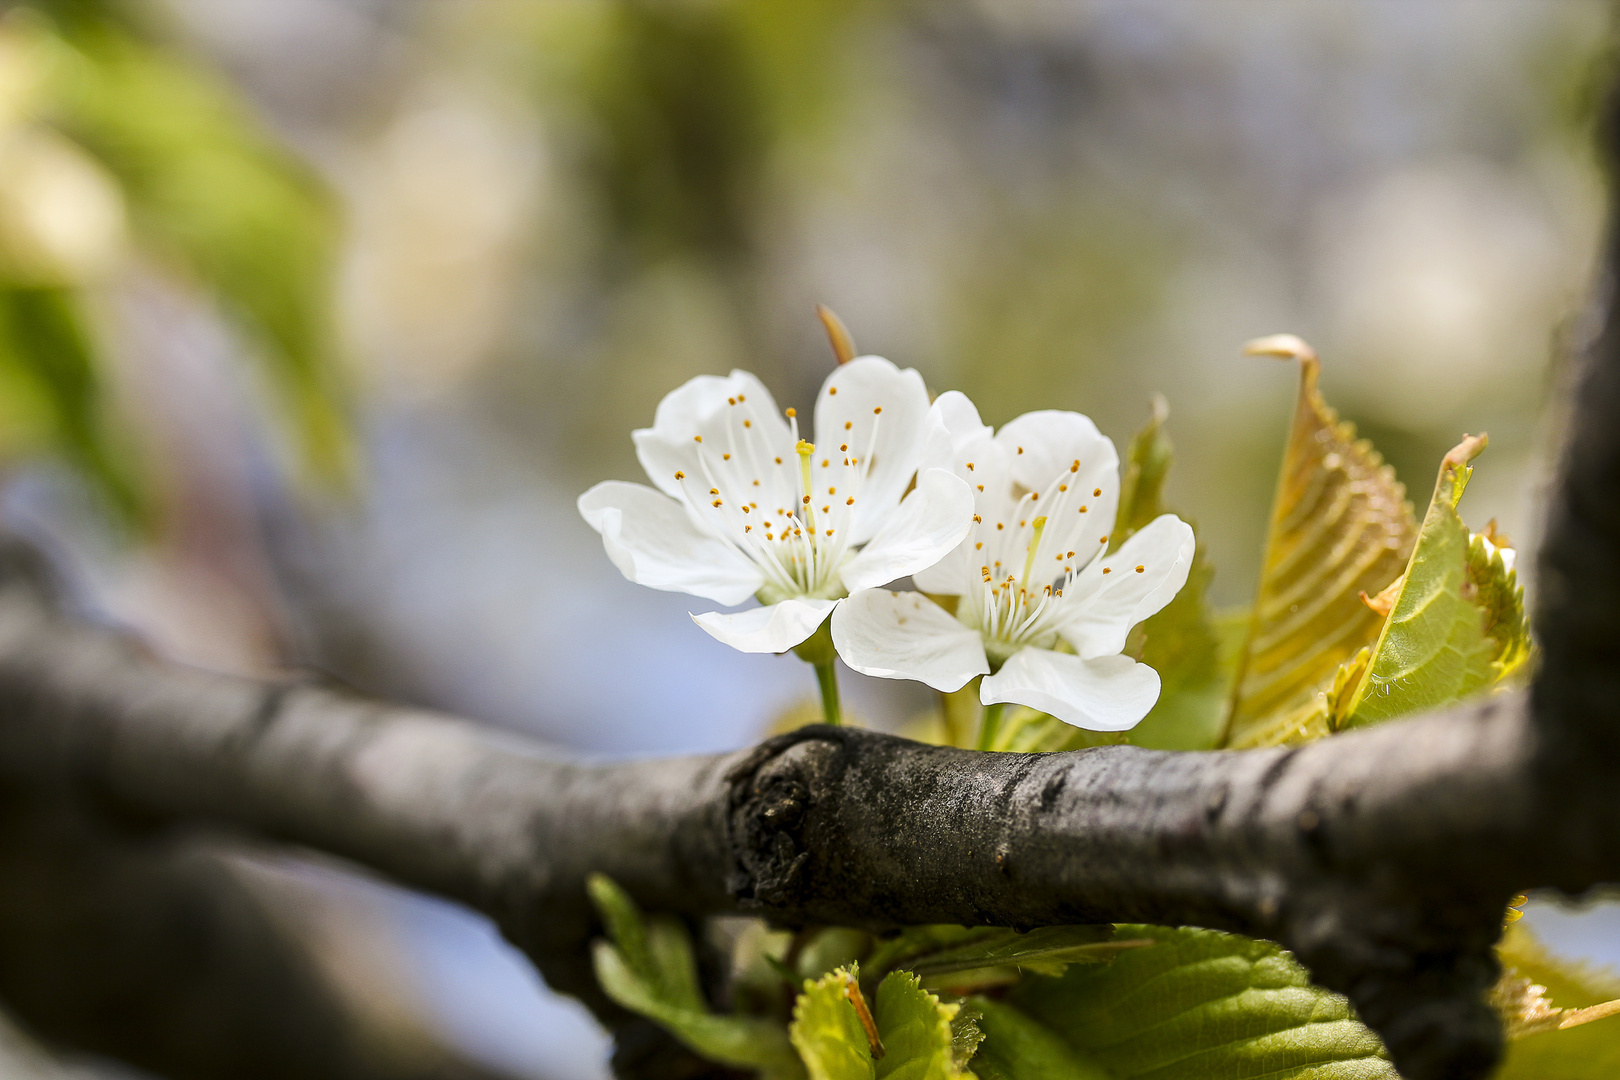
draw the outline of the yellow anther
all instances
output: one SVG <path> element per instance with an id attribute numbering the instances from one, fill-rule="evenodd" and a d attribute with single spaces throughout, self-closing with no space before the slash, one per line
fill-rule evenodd
<path id="1" fill-rule="evenodd" d="M 785 410 L 785 417 L 792 418 L 796 417 L 796 409 L 790 407 Z"/>
<path id="2" fill-rule="evenodd" d="M 846 499 L 846 505 L 853 505 L 855 501 L 852 495 Z"/>
<path id="3" fill-rule="evenodd" d="M 676 471 L 674 475 L 675 479 L 680 480 L 685 480 L 685 475 L 683 471 Z"/>
<path id="4" fill-rule="evenodd" d="M 1080 462 L 1077 458 L 1072 463 L 1070 471 L 1071 473 L 1078 472 L 1080 466 Z"/>
<path id="5" fill-rule="evenodd" d="M 702 435 L 694 435 L 694 441 L 701 443 L 702 441 Z"/>
<path id="6" fill-rule="evenodd" d="M 1137 573 L 1142 573 L 1146 570 L 1144 565 L 1139 565 L 1134 568 Z"/>
<path id="7" fill-rule="evenodd" d="M 1093 493 L 1094 497 L 1099 497 L 1102 493 L 1100 488 L 1096 488 Z"/>
<path id="8" fill-rule="evenodd" d="M 723 460 L 728 461 L 730 460 L 731 455 L 728 451 L 727 453 L 723 453 Z"/>

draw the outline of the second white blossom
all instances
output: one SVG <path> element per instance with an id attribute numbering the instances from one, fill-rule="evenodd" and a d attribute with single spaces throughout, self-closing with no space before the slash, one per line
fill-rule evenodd
<path id="1" fill-rule="evenodd" d="M 942 562 L 913 576 L 922 592 L 956 598 L 954 614 L 922 594 L 870 589 L 854 593 L 835 613 L 831 630 L 839 654 L 849 666 L 868 675 L 919 680 L 939 690 L 953 692 L 980 675 L 984 704 L 1020 703 L 1093 731 L 1134 727 L 1156 702 L 1161 684 L 1157 672 L 1122 653 L 1130 627 L 1165 607 L 1186 581 L 1196 546 L 1191 528 L 1173 515 L 1162 515 L 1107 555 L 1119 494 L 1119 462 L 1113 444 L 1079 413 L 1051 411 L 1024 414 L 994 434 L 965 396 L 951 391 L 933 405 L 940 421 L 923 456 L 922 468 L 948 469 L 973 487 L 975 507 L 971 532 Z"/>

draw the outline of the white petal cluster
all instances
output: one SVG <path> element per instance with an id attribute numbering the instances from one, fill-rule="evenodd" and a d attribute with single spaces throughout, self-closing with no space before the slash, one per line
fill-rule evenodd
<path id="1" fill-rule="evenodd" d="M 602 536 L 608 555 L 628 579 L 654 588 L 689 593 L 729 606 L 757 596 L 762 606 L 736 613 L 707 613 L 693 617 L 710 635 L 744 652 L 783 652 L 811 637 L 848 592 L 881 585 L 927 568 L 959 544 L 969 528 L 973 502 L 969 486 L 946 469 L 919 469 L 930 405 L 921 375 L 876 356 L 863 356 L 837 368 L 821 388 L 815 405 L 814 442 L 802 441 L 791 409 L 786 418 L 757 377 L 737 370 L 727 377 L 698 376 L 664 398 L 651 428 L 633 433 L 638 457 L 654 487 L 611 481 L 596 485 L 579 498 L 580 513 Z"/>
<path id="2" fill-rule="evenodd" d="M 1025 414 L 994 433 L 965 396 L 950 391 L 931 404 L 919 374 L 867 355 L 835 369 L 816 398 L 813 442 L 801 440 L 793 409 L 783 414 L 758 379 L 745 372 L 693 379 L 662 400 L 653 427 L 633 433 L 639 459 L 655 487 L 609 481 L 581 495 L 578 507 L 626 578 L 651 587 L 694 594 L 731 607 L 755 596 L 761 606 L 733 613 L 711 612 L 693 617 L 712 636 L 745 652 L 782 652 L 804 643 L 829 618 L 836 651 L 851 668 L 870 675 L 915 680 L 951 692 L 980 676 L 983 703 L 1017 702 L 1093 730 L 1124 730 L 1144 717 L 1159 695 L 1158 673 L 1122 654 L 1129 629 L 1167 604 L 1186 581 L 1195 549 L 1191 528 L 1172 515 L 1161 516 L 1107 555 L 1119 493 L 1119 464 L 1114 445 L 1078 412 L 1045 411 Z M 921 592 L 894 592 L 878 587 L 910 575 Z M 930 596 L 956 598 L 949 611 Z"/>
<path id="3" fill-rule="evenodd" d="M 924 451 L 923 468 L 948 469 L 972 485 L 976 503 L 970 534 L 943 561 L 913 577 L 922 593 L 957 597 L 953 615 L 923 594 L 870 589 L 853 594 L 833 617 L 832 635 L 839 654 L 854 670 L 881 677 L 915 679 L 943 691 L 954 691 L 982 674 L 981 701 L 1026 704 L 1079 727 L 1119 731 L 1135 725 L 1156 702 L 1161 684 L 1157 672 L 1121 654 L 1129 629 L 1167 604 L 1186 581 L 1196 546 L 1191 528 L 1173 515 L 1160 516 L 1108 556 L 1106 549 L 1120 494 L 1117 451 L 1087 417 L 1067 411 L 1030 412 L 992 433 L 966 396 L 944 393 L 933 407 L 940 422 Z"/>

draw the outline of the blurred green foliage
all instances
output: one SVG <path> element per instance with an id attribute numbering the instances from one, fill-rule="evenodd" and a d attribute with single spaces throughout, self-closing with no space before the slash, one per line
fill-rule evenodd
<path id="1" fill-rule="evenodd" d="M 81 2 L 10 5 L 0 23 L 0 48 L 7 71 L 0 108 L 0 306 L 4 313 L 0 384 L 1 449 L 9 460 L 40 449 L 66 453 L 127 513 L 142 505 L 143 483 L 106 401 L 113 306 L 100 302 L 133 267 L 155 266 L 211 297 L 240 331 L 288 417 L 309 478 L 340 479 L 351 467 L 331 312 L 338 220 L 331 198 L 309 170 L 265 131 L 231 89 L 115 5 Z"/>

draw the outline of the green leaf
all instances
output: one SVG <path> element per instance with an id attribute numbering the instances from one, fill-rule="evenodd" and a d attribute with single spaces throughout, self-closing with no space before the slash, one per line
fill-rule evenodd
<path id="1" fill-rule="evenodd" d="M 813 1080 L 949 1080 L 962 1074 L 962 1054 L 977 1037 L 972 1029 L 952 1029 L 961 1006 L 944 1003 L 922 988 L 916 974 L 893 971 L 880 983 L 871 1015 L 879 1041 L 875 1049 L 863 1024 L 855 999 L 859 997 L 859 965 L 850 965 L 808 982 L 795 1005 L 791 1036 Z"/>
<path id="2" fill-rule="evenodd" d="M 140 510 L 133 482 L 122 467 L 103 413 L 100 387 L 79 298 L 73 290 L 59 286 L 0 286 L 0 423 L 0 453 L 11 455 L 48 448 L 62 452 L 99 483 L 119 511 L 132 516 Z"/>
<path id="3" fill-rule="evenodd" d="M 316 475 L 332 478 L 346 473 L 350 450 L 339 385 L 331 304 L 337 255 L 337 219 L 333 200 L 312 173 L 270 137 L 224 82 L 137 38 L 119 25 L 86 12 L 61 22 L 69 60 L 56 66 L 47 119 L 96 158 L 119 182 L 138 241 L 213 293 L 248 336 L 298 435 L 306 464 Z"/>
<path id="4" fill-rule="evenodd" d="M 1061 1035 L 1011 1005 L 986 999 L 973 999 L 972 1006 L 982 1014 L 979 1024 L 984 1037 L 972 1062 L 974 1073 L 983 1080 L 1114 1080 L 1111 1074 L 1096 1064 L 1083 1058 Z"/>
<path id="5" fill-rule="evenodd" d="M 1169 413 L 1168 403 L 1162 395 L 1154 394 L 1151 400 L 1149 421 L 1134 435 L 1128 449 L 1122 471 L 1120 497 L 1108 548 L 1109 553 L 1116 551 L 1129 537 L 1165 512 L 1162 493 L 1173 458 L 1173 445 L 1165 428 Z"/>
<path id="6" fill-rule="evenodd" d="M 1412 558 L 1394 596 L 1393 604 L 1359 682 L 1346 707 L 1344 727 L 1366 725 L 1427 708 L 1453 703 L 1492 685 L 1521 666 L 1529 655 L 1529 630 L 1516 574 L 1505 567 L 1500 550 L 1469 531 L 1456 510 L 1472 471 L 1469 463 L 1486 445 L 1485 437 L 1469 438 L 1446 455 Z"/>
<path id="7" fill-rule="evenodd" d="M 1120 741 L 1159 749 L 1211 749 L 1218 742 L 1237 657 L 1236 647 L 1224 649 L 1206 596 L 1215 570 L 1200 542 L 1187 581 L 1171 602 L 1136 628 L 1125 651 L 1159 673 L 1162 693 L 1151 712 Z M 1120 501 L 1110 541 L 1110 552 L 1165 511 L 1163 489 L 1173 458 L 1173 445 L 1165 428 L 1169 409 L 1163 397 L 1155 394 L 1149 421 L 1133 438 L 1125 458 Z"/>
<path id="8" fill-rule="evenodd" d="M 1157 1080 L 1396 1080 L 1378 1037 L 1356 1020 L 1345 998 L 1313 986 L 1303 968 L 1277 945 L 1212 931 L 1132 925 L 1118 929 L 1122 937 L 1153 939 L 1155 946 L 1121 953 L 1108 965 L 1073 966 L 1058 979 L 1026 978 L 1008 995 L 1006 1002 L 1063 1039 L 1071 1051 L 1120 1080 L 1150 1076 Z M 986 1039 L 974 1064 L 1014 1052 L 998 1045 L 995 1019 L 986 1011 Z"/>
<path id="9" fill-rule="evenodd" d="M 1553 1012 L 1553 1031 L 1545 1025 L 1525 1024 L 1523 1012 L 1505 1018 L 1510 1037 L 1506 1058 L 1496 1080 L 1607 1080 L 1620 1074 L 1620 1020 L 1610 1013 L 1594 1020 L 1589 1009 L 1600 1011 L 1620 996 L 1620 977 L 1550 955 L 1521 923 L 1509 926 L 1497 951 L 1504 968 L 1504 985 L 1512 980 L 1527 981 L 1540 994 L 1518 995 L 1515 1004 L 1522 1007 L 1527 996 Z M 1557 1024 L 1573 1018 L 1571 1025 L 1557 1030 Z M 1499 983 L 1497 1004 L 1505 1004 L 1500 996 L 1503 986 Z"/>
<path id="10" fill-rule="evenodd" d="M 951 1025 L 961 1007 L 956 1004 L 944 1004 L 933 994 L 923 989 L 917 976 L 911 972 L 898 971 L 888 974 L 879 986 L 875 1016 L 885 1055 L 877 1061 L 876 1077 L 897 1080 L 945 1080 L 958 1075 L 956 1036 Z"/>
<path id="11" fill-rule="evenodd" d="M 645 920 L 628 895 L 604 875 L 592 875 L 586 886 L 612 939 L 592 943 L 592 957 L 597 979 L 607 996 L 622 1007 L 659 1023 L 698 1054 L 725 1065 L 759 1069 L 768 1080 L 795 1080 L 804 1074 L 783 1026 L 767 1018 L 714 1015 L 703 998 L 690 940 L 680 923 L 672 919 Z"/>
<path id="12" fill-rule="evenodd" d="M 1021 933 L 1013 929 L 993 927 L 969 927 L 941 924 L 911 927 L 879 943 L 866 960 L 868 970 L 878 975 L 896 967 L 912 971 L 925 978 L 994 967 L 1023 968 L 1055 974 L 1072 962 L 1105 962 L 1123 948 L 1139 947 L 1143 942 L 1119 940 L 1109 924 L 1047 927 Z"/>
<path id="13" fill-rule="evenodd" d="M 993 969 L 1021 970 L 1051 975 L 1059 974 L 1071 963 L 1103 963 L 1124 949 L 1141 947 L 1143 940 L 1118 940 L 1111 925 L 1045 927 L 1022 933 L 1007 929 L 998 929 L 971 942 L 922 954 L 907 960 L 903 966 L 925 978 L 952 977 L 943 981 L 954 987 L 964 985 L 963 974 Z"/>
<path id="14" fill-rule="evenodd" d="M 1295 338 L 1285 336 L 1251 343 L 1248 353 L 1292 357 L 1300 363 L 1299 393 L 1270 518 L 1258 594 L 1229 709 L 1225 744 L 1234 747 L 1273 745 L 1327 733 L 1324 724 L 1307 725 L 1341 665 L 1375 641 L 1383 619 L 1360 600 L 1360 594 L 1378 595 L 1404 570 L 1417 530 L 1403 487 L 1366 440 L 1357 439 L 1353 425 L 1341 421 L 1316 390 L 1320 364 L 1309 346 Z"/>

